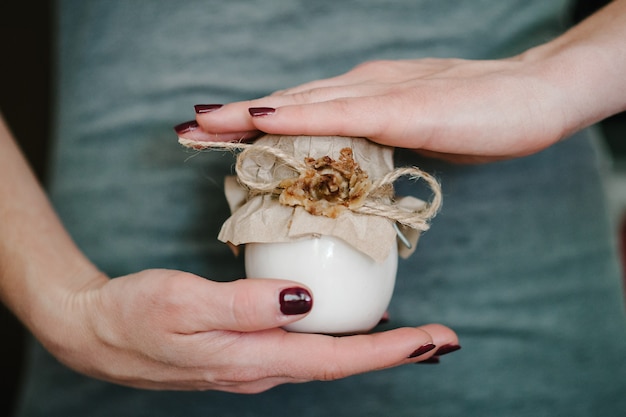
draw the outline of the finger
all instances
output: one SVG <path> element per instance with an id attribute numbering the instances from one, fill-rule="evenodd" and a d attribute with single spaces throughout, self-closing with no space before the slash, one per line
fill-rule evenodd
<path id="1" fill-rule="evenodd" d="M 429 324 L 418 327 L 424 331 L 425 331 L 431 335 L 434 344 L 436 348 L 424 355 L 415 356 L 415 351 L 409 359 L 413 361 L 421 361 L 440 354 L 440 350 L 444 347 L 450 350 L 452 346 L 460 346 L 457 334 L 449 328 L 440 324 Z"/>
<path id="2" fill-rule="evenodd" d="M 361 85 L 357 87 L 352 85 L 338 86 L 328 86 L 320 83 L 318 87 L 308 89 L 294 93 L 290 90 L 286 90 L 282 93 L 269 96 L 254 100 L 237 102 L 217 107 L 217 110 L 196 114 L 196 121 L 203 131 L 213 133 L 225 133 L 257 130 L 249 112 L 249 108 L 281 107 L 291 105 L 307 104 L 327 101 L 340 98 L 357 97 L 376 93 L 379 87 L 375 85 Z M 318 83 L 311 83 L 312 87 Z"/>
<path id="3" fill-rule="evenodd" d="M 319 90 L 334 87 L 352 86 L 359 83 L 362 81 L 349 74 L 344 74 L 342 75 L 325 79 L 311 81 L 300 85 L 275 92 L 273 95 L 292 95 L 307 92 L 313 90 Z"/>
<path id="4" fill-rule="evenodd" d="M 305 317 L 311 309 L 313 304 L 312 292 L 301 284 L 285 280 L 259 279 L 244 279 L 226 283 L 209 282 L 204 291 L 195 296 L 202 299 L 195 301 L 203 303 L 206 307 L 197 319 L 198 331 L 215 330 L 213 329 L 246 332 L 257 331 L 280 327 Z"/>
<path id="5" fill-rule="evenodd" d="M 383 369 L 430 358 L 436 353 L 437 346 L 447 346 L 458 345 L 458 338 L 452 330 L 442 325 L 433 324 L 414 328 L 401 328 L 374 334 L 339 337 L 306 334 L 286 333 L 279 348 L 269 349 L 275 352 L 257 350 L 257 354 L 263 355 L 266 362 L 269 360 L 274 362 L 273 367 L 278 375 L 282 374 L 305 380 L 332 380 L 370 371 Z M 422 350 L 423 354 L 415 356 L 416 351 Z"/>
<path id="6" fill-rule="evenodd" d="M 252 106 L 259 105 L 258 100 L 242 101 L 219 106 L 215 105 L 215 110 L 208 112 L 197 112 L 202 105 L 196 105 L 196 121 L 203 131 L 215 134 L 219 134 L 235 132 L 243 132 L 252 131 L 256 129 L 250 118 L 250 115 L 247 109 Z"/>
<path id="7" fill-rule="evenodd" d="M 389 106 L 384 106 L 381 97 L 354 97 L 336 99 L 329 101 L 298 105 L 288 105 L 260 113 L 252 118 L 255 128 L 268 133 L 295 135 L 325 136 L 332 135 L 343 136 L 366 137 L 383 144 L 394 145 L 398 138 L 406 139 L 407 126 L 405 121 L 398 119 L 397 115 L 388 110 Z M 251 113 L 255 113 L 254 108 Z"/>
<path id="8" fill-rule="evenodd" d="M 177 124 L 174 129 L 181 143 L 192 148 L 203 149 L 207 147 L 210 142 L 238 142 L 247 141 L 257 136 L 260 132 L 255 130 L 247 131 L 235 131 L 218 133 L 216 132 L 209 132 L 201 128 L 195 120 Z"/>

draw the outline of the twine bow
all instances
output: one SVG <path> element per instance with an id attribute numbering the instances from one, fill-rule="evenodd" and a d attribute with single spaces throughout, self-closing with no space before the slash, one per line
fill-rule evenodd
<path id="1" fill-rule="evenodd" d="M 440 184 L 434 177 L 416 167 L 403 167 L 391 171 L 375 181 L 370 181 L 366 187 L 359 185 L 363 189 L 360 198 L 349 201 L 329 201 L 330 206 L 343 210 L 348 209 L 354 213 L 384 217 L 415 230 L 426 231 L 429 227 L 429 222 L 437 213 L 441 206 L 442 196 Z M 311 169 L 310 161 L 300 160 L 278 148 L 269 146 L 236 142 L 206 142 L 201 149 L 240 150 L 235 167 L 239 183 L 246 187 L 250 196 L 269 194 L 279 195 L 279 202 L 286 189 L 286 179 L 282 178 L 271 181 L 264 180 L 260 181 L 254 172 L 244 169 L 244 160 L 257 155 L 271 155 L 284 166 L 293 170 L 296 176 L 287 180 L 305 176 Z M 433 195 L 431 201 L 423 204 L 415 209 L 409 209 L 399 206 L 393 198 L 393 183 L 400 178 L 405 176 L 413 180 L 424 180 L 432 191 Z M 197 142 L 186 143 L 186 139 L 180 138 L 180 144 L 197 149 Z M 289 198 L 289 203 L 280 202 L 287 205 L 303 205 Z M 328 213 L 338 213 L 332 210 L 324 213 L 311 213 L 336 217 Z"/>

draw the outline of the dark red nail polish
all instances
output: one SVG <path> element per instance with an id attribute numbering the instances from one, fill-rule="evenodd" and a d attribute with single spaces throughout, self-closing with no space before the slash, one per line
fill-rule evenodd
<path id="1" fill-rule="evenodd" d="M 248 109 L 250 115 L 254 117 L 258 117 L 267 116 L 275 113 L 276 109 L 275 108 L 267 107 L 253 107 Z"/>
<path id="2" fill-rule="evenodd" d="M 174 128 L 177 134 L 180 134 L 196 130 L 199 126 L 197 122 L 194 120 L 190 121 L 189 121 L 176 125 Z"/>
<path id="3" fill-rule="evenodd" d="M 431 357 L 422 361 L 416 362 L 416 364 L 438 364 L 440 363 L 440 359 L 438 357 L 434 356 L 432 357 Z"/>
<path id="4" fill-rule="evenodd" d="M 297 287 L 283 289 L 280 294 L 280 309 L 283 314 L 288 315 L 294 315 L 305 314 L 311 310 L 313 303 L 311 295 L 306 289 Z"/>
<path id="5" fill-rule="evenodd" d="M 223 105 L 221 104 L 198 104 L 194 106 L 194 108 L 196 113 L 199 114 L 207 113 L 212 112 L 219 109 L 223 107 Z"/>
<path id="6" fill-rule="evenodd" d="M 415 350 L 415 351 L 408 356 L 408 358 L 414 358 L 422 355 L 426 353 L 431 351 L 436 348 L 436 345 L 435 345 L 431 343 L 428 343 L 424 345 Z"/>
<path id="7" fill-rule="evenodd" d="M 461 345 L 451 344 L 441 346 L 438 350 L 437 349 L 436 356 L 441 356 L 458 350 L 461 349 Z"/>

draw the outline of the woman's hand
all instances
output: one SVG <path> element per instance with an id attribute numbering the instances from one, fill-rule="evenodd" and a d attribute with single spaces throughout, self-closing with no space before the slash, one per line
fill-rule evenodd
<path id="1" fill-rule="evenodd" d="M 310 294 L 296 283 L 282 280 L 240 280 L 230 283 L 212 282 L 191 274 L 169 270 L 149 270 L 112 280 L 99 277 L 88 286 L 65 299 L 64 310 L 54 314 L 65 321 L 63 325 L 49 325 L 53 329 L 64 329 L 62 338 L 44 345 L 62 362 L 78 371 L 94 377 L 129 386 L 152 389 L 197 390 L 219 390 L 243 393 L 259 392 L 283 383 L 338 379 L 351 375 L 425 360 L 438 353 L 436 347 L 458 346 L 457 336 L 449 329 L 440 325 L 428 325 L 416 328 L 402 328 L 375 334 L 340 337 L 286 332 L 279 327 L 304 317 L 311 306 Z M 290 302 L 284 291 L 301 296 Z"/>
<path id="2" fill-rule="evenodd" d="M 309 83 L 259 99 L 225 105 L 197 105 L 196 121 L 178 126 L 179 136 L 202 141 L 248 139 L 261 132 L 290 135 L 333 135 L 366 137 L 382 144 L 414 149 L 426 154 L 462 162 L 495 160 L 527 155 L 545 148 L 578 130 L 626 108 L 625 90 L 626 50 L 622 41 L 626 35 L 626 1 L 618 1 L 559 38 L 510 59 L 479 61 L 452 59 L 426 59 L 399 61 L 379 61 L 366 63 L 341 76 Z"/>
<path id="3" fill-rule="evenodd" d="M 553 143 L 563 136 L 567 125 L 566 113 L 560 104 L 566 101 L 561 90 L 533 76 L 519 59 L 496 61 L 471 61 L 447 59 L 426 59 L 406 61 L 379 61 L 366 63 L 339 77 L 314 82 L 279 92 L 263 99 L 229 104 L 214 111 L 197 114 L 197 120 L 203 132 L 212 132 L 206 139 L 225 134 L 227 140 L 246 137 L 255 131 L 293 135 L 333 135 L 367 137 L 381 144 L 470 157 L 505 158 L 532 153 Z"/>

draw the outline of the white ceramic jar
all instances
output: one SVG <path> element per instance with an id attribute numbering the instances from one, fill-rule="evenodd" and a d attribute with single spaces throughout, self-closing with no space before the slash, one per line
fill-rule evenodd
<path id="1" fill-rule="evenodd" d="M 387 258 L 382 262 L 377 262 L 339 238 L 328 236 L 302 238 L 293 242 L 255 243 L 247 243 L 245 250 L 245 264 L 247 276 L 251 278 L 267 278 L 286 279 L 302 283 L 311 290 L 313 298 L 313 308 L 306 317 L 285 327 L 288 331 L 312 333 L 343 334 L 363 333 L 369 331 L 380 321 L 390 302 L 394 288 L 398 261 L 397 247 L 394 245 Z"/>

